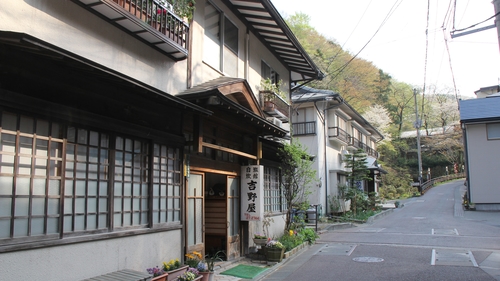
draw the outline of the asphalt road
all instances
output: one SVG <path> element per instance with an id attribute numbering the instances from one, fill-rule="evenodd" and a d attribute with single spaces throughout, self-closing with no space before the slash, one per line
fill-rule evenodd
<path id="1" fill-rule="evenodd" d="M 290 281 L 301 280 L 358 280 L 495 280 L 500 280 L 500 212 L 463 211 L 461 207 L 461 194 L 465 191 L 462 179 L 431 188 L 424 196 L 404 200 L 403 206 L 376 220 L 371 224 L 363 224 L 355 227 L 323 233 L 315 245 L 291 260 L 263 279 L 271 281 L 284 280 Z"/>

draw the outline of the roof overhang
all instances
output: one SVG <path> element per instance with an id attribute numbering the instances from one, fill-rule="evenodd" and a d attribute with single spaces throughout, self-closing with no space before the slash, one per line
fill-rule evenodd
<path id="1" fill-rule="evenodd" d="M 235 14 L 239 16 L 268 49 L 287 67 L 291 73 L 291 82 L 294 83 L 302 81 L 320 80 L 325 76 L 319 69 L 308 55 L 283 19 L 270 0 L 222 0 Z"/>
<path id="2" fill-rule="evenodd" d="M 177 95 L 180 98 L 196 103 L 200 106 L 204 106 L 215 107 L 220 110 L 228 112 L 262 129 L 262 136 L 266 135 L 270 135 L 278 137 L 285 137 L 288 131 L 274 124 L 266 119 L 247 81 L 241 78 L 219 77 L 191 88 Z"/>
<path id="3" fill-rule="evenodd" d="M 178 108 L 190 110 L 203 114 L 208 115 L 212 114 L 212 112 L 196 105 L 162 91 L 149 85 L 99 64 L 82 57 L 32 36 L 23 33 L 9 32 L 4 32 L 0 31 L 0 44 L 10 45 L 28 52 L 37 54 L 41 56 L 47 56 L 59 60 L 66 60 L 68 64 L 79 66 L 77 65 L 88 67 L 110 77 L 124 83 L 128 83 L 136 87 L 141 88 L 145 91 L 160 98 L 172 105 Z"/>

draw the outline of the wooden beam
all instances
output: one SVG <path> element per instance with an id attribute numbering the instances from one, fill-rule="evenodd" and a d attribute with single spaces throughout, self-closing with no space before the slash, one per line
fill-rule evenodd
<path id="1" fill-rule="evenodd" d="M 246 153 L 236 150 L 216 145 L 210 143 L 202 142 L 202 146 L 203 146 L 218 150 L 223 151 L 241 156 L 252 159 L 257 159 L 257 156 Z"/>

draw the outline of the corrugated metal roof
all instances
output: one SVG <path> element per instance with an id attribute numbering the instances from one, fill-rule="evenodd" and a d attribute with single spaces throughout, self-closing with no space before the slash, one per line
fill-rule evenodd
<path id="1" fill-rule="evenodd" d="M 483 98 L 464 100 L 460 100 L 460 119 L 462 123 L 475 122 L 487 121 L 496 120 L 500 120 L 500 97 L 491 97 L 489 98 Z"/>

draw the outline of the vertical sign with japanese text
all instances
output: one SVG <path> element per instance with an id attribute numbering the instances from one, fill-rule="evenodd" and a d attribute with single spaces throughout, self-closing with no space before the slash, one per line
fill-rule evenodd
<path id="1" fill-rule="evenodd" d="M 264 214 L 264 170 L 263 166 L 259 165 L 252 165 L 248 166 L 242 166 L 241 181 L 241 221 L 258 221 L 262 219 Z"/>

